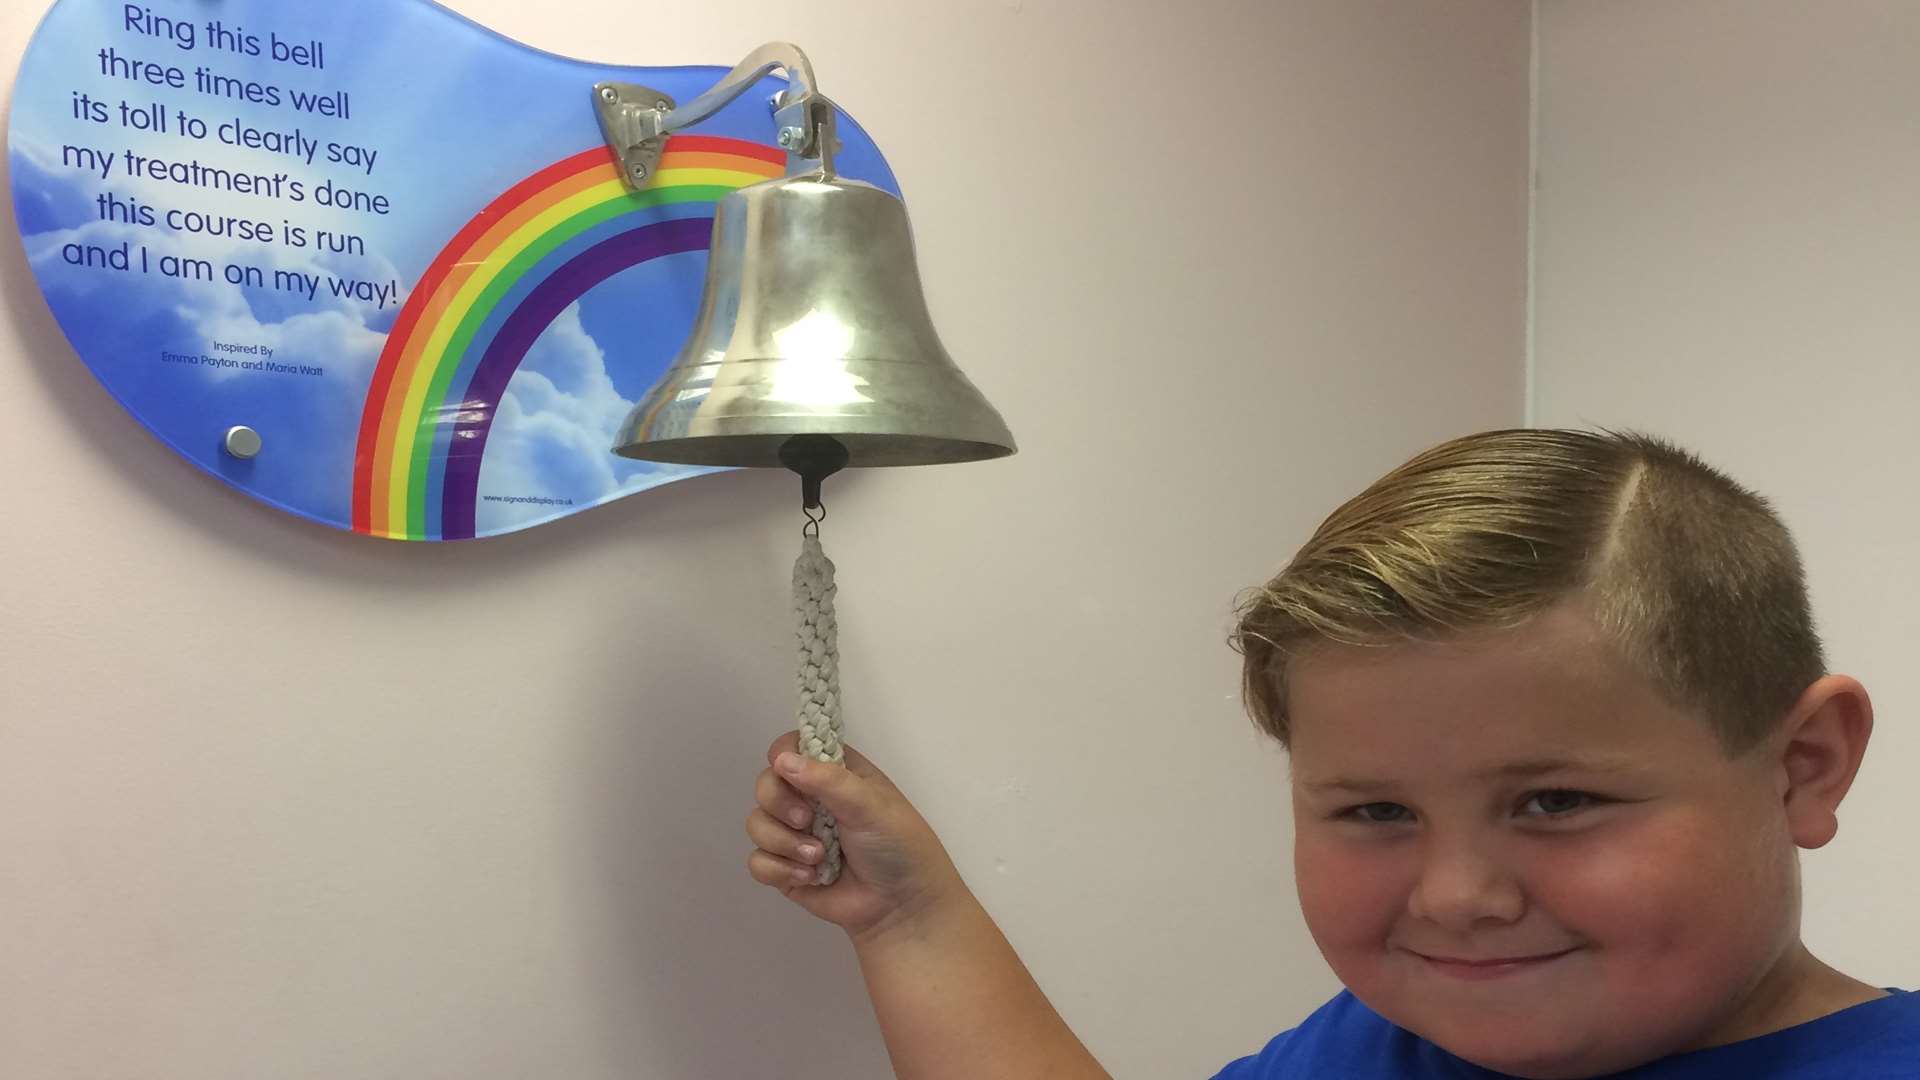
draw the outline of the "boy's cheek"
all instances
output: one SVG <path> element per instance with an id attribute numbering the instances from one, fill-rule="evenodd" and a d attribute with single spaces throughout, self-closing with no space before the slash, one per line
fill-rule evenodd
<path id="1" fill-rule="evenodd" d="M 1705 815 L 1680 814 L 1651 818 L 1634 828 L 1604 831 L 1588 841 L 1544 847 L 1534 855 L 1528 874 L 1531 899 L 1571 930 L 1600 945 L 1656 957 L 1674 950 L 1713 951 L 1722 938 L 1743 939 L 1779 913 L 1768 910 L 1768 898 L 1779 896 L 1790 884 L 1777 880 L 1770 866 L 1753 862 L 1739 841 Z M 1746 912 L 1743 919 L 1727 920 L 1729 911 Z"/>
<path id="2" fill-rule="evenodd" d="M 1331 838 L 1304 827 L 1297 834 L 1295 849 L 1295 877 L 1304 919 L 1322 951 L 1378 947 L 1391 930 L 1403 909 L 1410 885 L 1404 861 L 1379 848 Z"/>

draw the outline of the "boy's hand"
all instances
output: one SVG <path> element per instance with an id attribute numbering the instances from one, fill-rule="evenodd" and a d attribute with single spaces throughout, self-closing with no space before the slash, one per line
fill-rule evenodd
<path id="1" fill-rule="evenodd" d="M 811 760 L 797 753 L 797 732 L 790 732 L 775 740 L 767 752 L 769 767 L 759 774 L 754 792 L 758 806 L 747 819 L 747 835 L 758 847 L 749 857 L 749 871 L 756 881 L 776 888 L 809 913 L 842 927 L 857 943 L 918 920 L 966 894 L 964 884 L 935 833 L 883 772 L 851 747 L 844 747 L 845 767 Z M 807 830 L 814 819 L 810 799 L 818 799 L 838 822 L 843 862 L 841 877 L 831 887 L 814 886 L 813 868 L 824 857 L 819 842 Z"/>
<path id="2" fill-rule="evenodd" d="M 987 912 L 970 893 L 932 829 L 886 776 L 860 753 L 845 747 L 845 767 L 808 760 L 797 754 L 797 732 L 775 739 L 756 785 L 757 805 L 746 826 L 757 848 L 749 858 L 750 873 L 812 914 L 845 928 L 853 943 L 895 1075 L 916 1080 L 1039 1080 L 1112 1080 L 1059 1016 Z M 823 855 L 807 828 L 813 819 L 809 798 L 818 800 L 838 821 L 843 867 L 834 885 L 812 885 L 812 868 Z"/>

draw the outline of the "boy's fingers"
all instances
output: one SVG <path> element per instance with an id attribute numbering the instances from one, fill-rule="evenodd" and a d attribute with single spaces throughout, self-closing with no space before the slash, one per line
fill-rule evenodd
<path id="1" fill-rule="evenodd" d="M 779 754 L 783 752 L 798 752 L 798 730 L 791 730 L 775 738 L 768 748 L 766 756 L 768 766 L 772 767 Z"/>
<path id="2" fill-rule="evenodd" d="M 817 864 L 823 856 L 822 844 L 809 834 L 801 833 L 779 822 L 762 810 L 756 809 L 747 818 L 747 834 L 759 849 L 799 864 L 810 865 Z"/>
<path id="3" fill-rule="evenodd" d="M 774 770 L 779 777 L 808 797 L 819 800 L 840 821 L 848 826 L 859 827 L 873 821 L 878 816 L 880 805 L 874 782 L 839 765 L 814 761 L 796 753 L 782 752 L 775 757 Z"/>
<path id="4" fill-rule="evenodd" d="M 844 763 L 848 769 L 857 775 L 877 780 L 890 788 L 894 787 L 892 782 L 878 766 L 852 746 L 843 744 Z M 781 753 L 797 753 L 799 749 L 799 732 L 795 730 L 784 733 L 773 740 L 767 751 L 768 766 L 774 766 Z"/>
<path id="5" fill-rule="evenodd" d="M 783 889 L 810 883 L 814 880 L 815 872 L 812 868 L 803 866 L 781 858 L 763 850 L 756 850 L 750 854 L 748 862 L 749 874 L 761 884 Z"/>
<path id="6" fill-rule="evenodd" d="M 781 779 L 770 768 L 761 772 L 755 784 L 755 800 L 761 809 L 774 818 L 796 828 L 804 828 L 811 824 L 813 813 L 807 800 L 792 786 Z"/>
<path id="7" fill-rule="evenodd" d="M 849 745 L 842 745 L 846 767 L 857 775 L 883 783 L 888 787 L 897 790 L 890 779 L 873 761 Z"/>
<path id="8" fill-rule="evenodd" d="M 887 780 L 887 774 L 881 772 L 871 759 L 856 749 L 841 743 L 841 749 L 847 758 L 847 768 L 862 776 L 876 776 L 892 785 L 894 780 Z M 766 763 L 771 766 L 782 753 L 799 753 L 801 749 L 801 732 L 793 729 L 777 738 L 766 749 Z"/>

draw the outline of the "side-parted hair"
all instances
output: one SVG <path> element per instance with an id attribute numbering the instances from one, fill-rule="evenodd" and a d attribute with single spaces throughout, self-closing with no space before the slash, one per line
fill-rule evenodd
<path id="1" fill-rule="evenodd" d="M 1319 645 L 1382 646 L 1513 627 L 1564 599 L 1581 598 L 1608 639 L 1671 701 L 1704 717 L 1731 755 L 1761 743 L 1807 686 L 1826 672 L 1799 558 L 1790 534 L 1765 500 L 1667 441 L 1634 433 L 1523 429 L 1486 432 L 1441 444 L 1395 469 L 1331 514 L 1276 578 L 1242 595 L 1232 645 L 1244 655 L 1243 685 L 1247 709 L 1258 728 L 1288 745 L 1287 661 Z"/>

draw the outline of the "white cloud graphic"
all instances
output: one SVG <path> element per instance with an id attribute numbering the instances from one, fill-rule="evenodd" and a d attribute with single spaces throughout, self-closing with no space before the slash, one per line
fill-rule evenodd
<path id="1" fill-rule="evenodd" d="M 714 470 L 706 468 L 654 464 L 621 458 L 610 451 L 614 436 L 635 403 L 618 395 L 606 371 L 604 352 L 583 327 L 577 304 L 567 307 L 536 340 L 509 383 L 494 416 L 479 477 L 480 499 L 476 507 L 476 531 L 485 534 L 511 528 L 569 509 L 551 504 L 491 501 L 486 496 L 571 499 L 575 510 L 627 492 Z"/>

